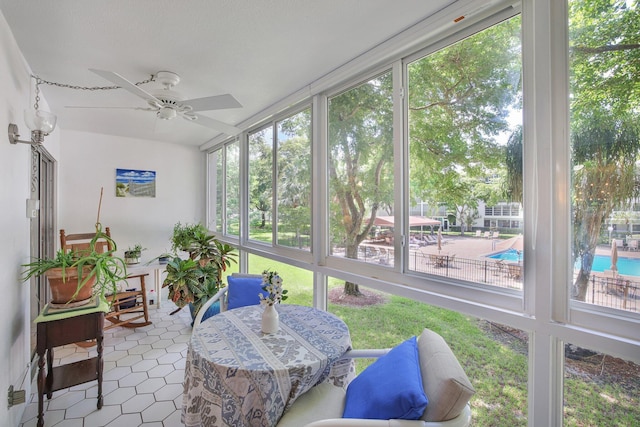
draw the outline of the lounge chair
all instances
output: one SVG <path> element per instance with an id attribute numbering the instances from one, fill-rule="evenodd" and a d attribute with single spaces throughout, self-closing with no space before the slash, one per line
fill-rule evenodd
<path id="1" fill-rule="evenodd" d="M 425 235 L 423 238 L 423 239 L 428 245 L 437 244 L 437 238 L 433 236 L 429 235 Z"/>
<path id="2" fill-rule="evenodd" d="M 478 237 L 482 237 L 482 231 L 480 230 L 476 230 L 476 232 L 475 236 Z"/>

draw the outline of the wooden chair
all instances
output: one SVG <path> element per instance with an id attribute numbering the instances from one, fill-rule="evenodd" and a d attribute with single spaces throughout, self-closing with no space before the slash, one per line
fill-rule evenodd
<path id="1" fill-rule="evenodd" d="M 152 323 L 149 319 L 146 297 L 145 277 L 149 275 L 146 273 L 127 276 L 127 281 L 133 279 L 139 279 L 140 283 L 140 289 L 138 290 L 132 286 L 125 286 L 123 290 L 118 292 L 114 295 L 107 295 L 106 298 L 111 304 L 111 311 L 105 315 L 105 319 L 112 323 L 104 328 L 105 330 L 118 326 L 133 328 L 146 326 Z M 90 241 L 94 238 L 95 233 L 86 233 L 66 234 L 64 229 L 60 229 L 60 238 L 61 248 L 66 251 L 74 251 L 79 252 L 89 250 Z M 98 240 L 95 247 L 96 252 L 104 252 L 113 249 L 108 241 L 104 240 Z M 111 238 L 110 228 L 106 226 L 105 234 Z"/>

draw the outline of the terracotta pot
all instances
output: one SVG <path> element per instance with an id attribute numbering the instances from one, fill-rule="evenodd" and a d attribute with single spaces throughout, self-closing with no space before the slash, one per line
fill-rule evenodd
<path id="1" fill-rule="evenodd" d="M 74 298 L 78 285 L 78 273 L 77 268 L 65 268 L 65 275 L 63 281 L 62 268 L 55 268 L 47 271 L 46 276 L 48 280 L 51 291 L 51 303 L 56 304 L 62 304 L 75 303 L 83 301 L 88 301 L 91 297 L 93 293 L 93 286 L 95 282 L 95 276 L 91 277 L 82 287 Z M 92 268 L 84 266 L 83 273 L 83 279 L 87 277 Z"/>

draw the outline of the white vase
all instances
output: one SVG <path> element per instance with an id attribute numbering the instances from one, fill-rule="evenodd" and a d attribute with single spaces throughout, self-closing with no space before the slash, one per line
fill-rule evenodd
<path id="1" fill-rule="evenodd" d="M 274 305 L 267 305 L 264 310 L 262 316 L 261 328 L 263 333 L 267 334 L 271 334 L 277 332 L 279 327 L 279 315 Z"/>

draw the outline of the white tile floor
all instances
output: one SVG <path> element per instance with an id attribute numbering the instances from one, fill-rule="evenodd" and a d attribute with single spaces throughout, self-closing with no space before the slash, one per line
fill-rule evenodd
<path id="1" fill-rule="evenodd" d="M 44 401 L 44 418 L 46 427 L 94 427 L 103 426 L 132 427 L 136 426 L 155 427 L 175 427 L 182 426 L 180 419 L 184 371 L 188 343 L 192 329 L 190 325 L 191 319 L 187 307 L 174 315 L 168 315 L 177 307 L 164 299 L 162 309 L 150 308 L 149 313 L 152 324 L 143 328 L 130 329 L 118 327 L 105 331 L 103 358 L 104 362 L 103 379 L 103 408 L 97 411 L 97 382 L 93 381 L 67 389 L 54 392 L 52 399 Z M 54 349 L 54 366 L 88 358 L 96 354 L 95 348 L 81 348 L 74 344 Z M 36 426 L 38 401 L 37 386 L 34 380 L 30 397 L 20 426 L 27 427 Z"/>

